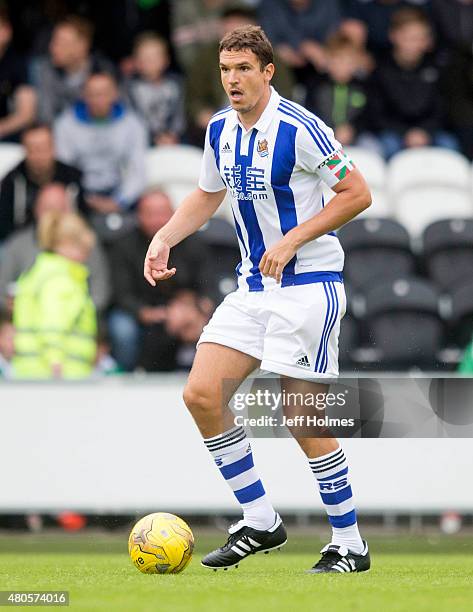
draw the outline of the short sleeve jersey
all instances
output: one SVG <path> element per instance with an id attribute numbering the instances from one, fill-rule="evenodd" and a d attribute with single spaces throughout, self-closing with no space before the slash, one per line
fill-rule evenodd
<path id="1" fill-rule="evenodd" d="M 331 187 L 344 178 L 353 169 L 353 165 L 334 136 L 333 130 L 324 124 L 322 120 L 299 105 L 281 97 L 272 87 L 271 96 L 267 106 L 256 124 L 246 132 L 239 122 L 237 113 L 230 107 L 222 110 L 211 119 L 207 130 L 199 186 L 203 191 L 214 192 L 226 189 L 231 196 L 232 210 L 242 258 L 237 268 L 239 289 L 251 291 L 262 291 L 276 286 L 275 279 L 261 276 L 258 267 L 265 250 L 279 241 L 289 230 L 313 217 L 324 208 L 322 180 Z M 281 284 L 287 286 L 334 280 L 341 280 L 344 260 L 343 250 L 335 234 L 331 232 L 302 246 L 284 269 Z"/>

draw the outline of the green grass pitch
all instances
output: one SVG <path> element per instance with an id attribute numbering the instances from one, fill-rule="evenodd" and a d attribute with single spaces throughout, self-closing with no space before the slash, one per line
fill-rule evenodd
<path id="1" fill-rule="evenodd" d="M 288 611 L 297 612 L 315 611 L 404 612 L 473 611 L 473 541 L 472 537 L 392 538 L 370 538 L 373 565 L 371 571 L 363 574 L 319 576 L 305 574 L 304 569 L 309 568 L 317 558 L 322 542 L 318 537 L 306 537 L 296 534 L 280 552 L 250 557 L 236 570 L 213 572 L 199 566 L 201 555 L 222 541 L 223 535 L 201 535 L 196 531 L 197 548 L 190 565 L 182 574 L 158 576 L 142 575 L 131 565 L 126 550 L 126 534 L 110 536 L 86 533 L 67 536 L 42 536 L 10 535 L 0 536 L 0 590 L 70 590 L 70 609 L 75 611 L 180 612 Z"/>

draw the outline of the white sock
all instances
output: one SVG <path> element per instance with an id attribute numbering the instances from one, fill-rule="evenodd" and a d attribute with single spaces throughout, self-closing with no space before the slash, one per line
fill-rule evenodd
<path id="1" fill-rule="evenodd" d="M 267 530 L 274 526 L 278 517 L 267 496 L 261 481 L 254 466 L 251 446 L 242 427 L 235 427 L 228 431 L 211 438 L 204 439 L 205 444 L 212 455 L 223 476 L 234 493 L 243 510 L 243 518 L 244 524 L 258 530 Z"/>
<path id="2" fill-rule="evenodd" d="M 348 476 L 348 464 L 342 448 L 338 446 L 338 449 L 320 457 L 309 459 L 309 465 L 317 480 L 321 497 L 325 507 L 332 530 L 332 539 L 331 543 L 345 546 L 354 553 L 362 553 L 364 546 L 358 528 L 355 508 Z"/>

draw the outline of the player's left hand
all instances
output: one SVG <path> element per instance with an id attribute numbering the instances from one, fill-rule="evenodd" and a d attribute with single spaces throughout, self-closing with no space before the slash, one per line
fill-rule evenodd
<path id="1" fill-rule="evenodd" d="M 281 280 L 283 269 L 294 256 L 296 252 L 296 248 L 287 241 L 286 237 L 265 251 L 260 263 L 259 268 L 263 276 L 268 276 L 274 278 L 279 283 Z"/>
<path id="2" fill-rule="evenodd" d="M 155 235 L 148 248 L 144 263 L 144 276 L 145 278 L 151 286 L 155 287 L 157 282 L 169 279 L 175 274 L 176 268 L 168 269 L 168 263 L 170 251 L 170 247 L 156 235 Z"/>

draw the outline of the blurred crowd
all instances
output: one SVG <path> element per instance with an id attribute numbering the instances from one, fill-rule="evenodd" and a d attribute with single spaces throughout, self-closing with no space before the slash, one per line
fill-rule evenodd
<path id="1" fill-rule="evenodd" d="M 100 2 L 74 0 L 0 1 L 0 143 L 22 143 L 26 156 L 0 183 L 0 371 L 4 376 L 72 378 L 137 370 L 166 371 L 190 367 L 195 342 L 219 299 L 212 276 L 213 256 L 199 235 L 188 238 L 172 251 L 172 262 L 180 274 L 152 289 L 143 279 L 142 264 L 150 238 L 173 214 L 170 199 L 162 190 L 146 188 L 145 155 L 148 148 L 180 144 L 202 145 L 208 119 L 226 103 L 220 84 L 217 59 L 219 38 L 234 28 L 249 23 L 261 23 L 276 51 L 274 87 L 283 95 L 300 102 L 334 127 L 336 136 L 343 145 L 358 145 L 375 151 L 388 159 L 403 148 L 431 145 L 457 150 L 473 160 L 473 0 L 249 0 L 241 2 L 222 0 L 104 0 Z"/>

